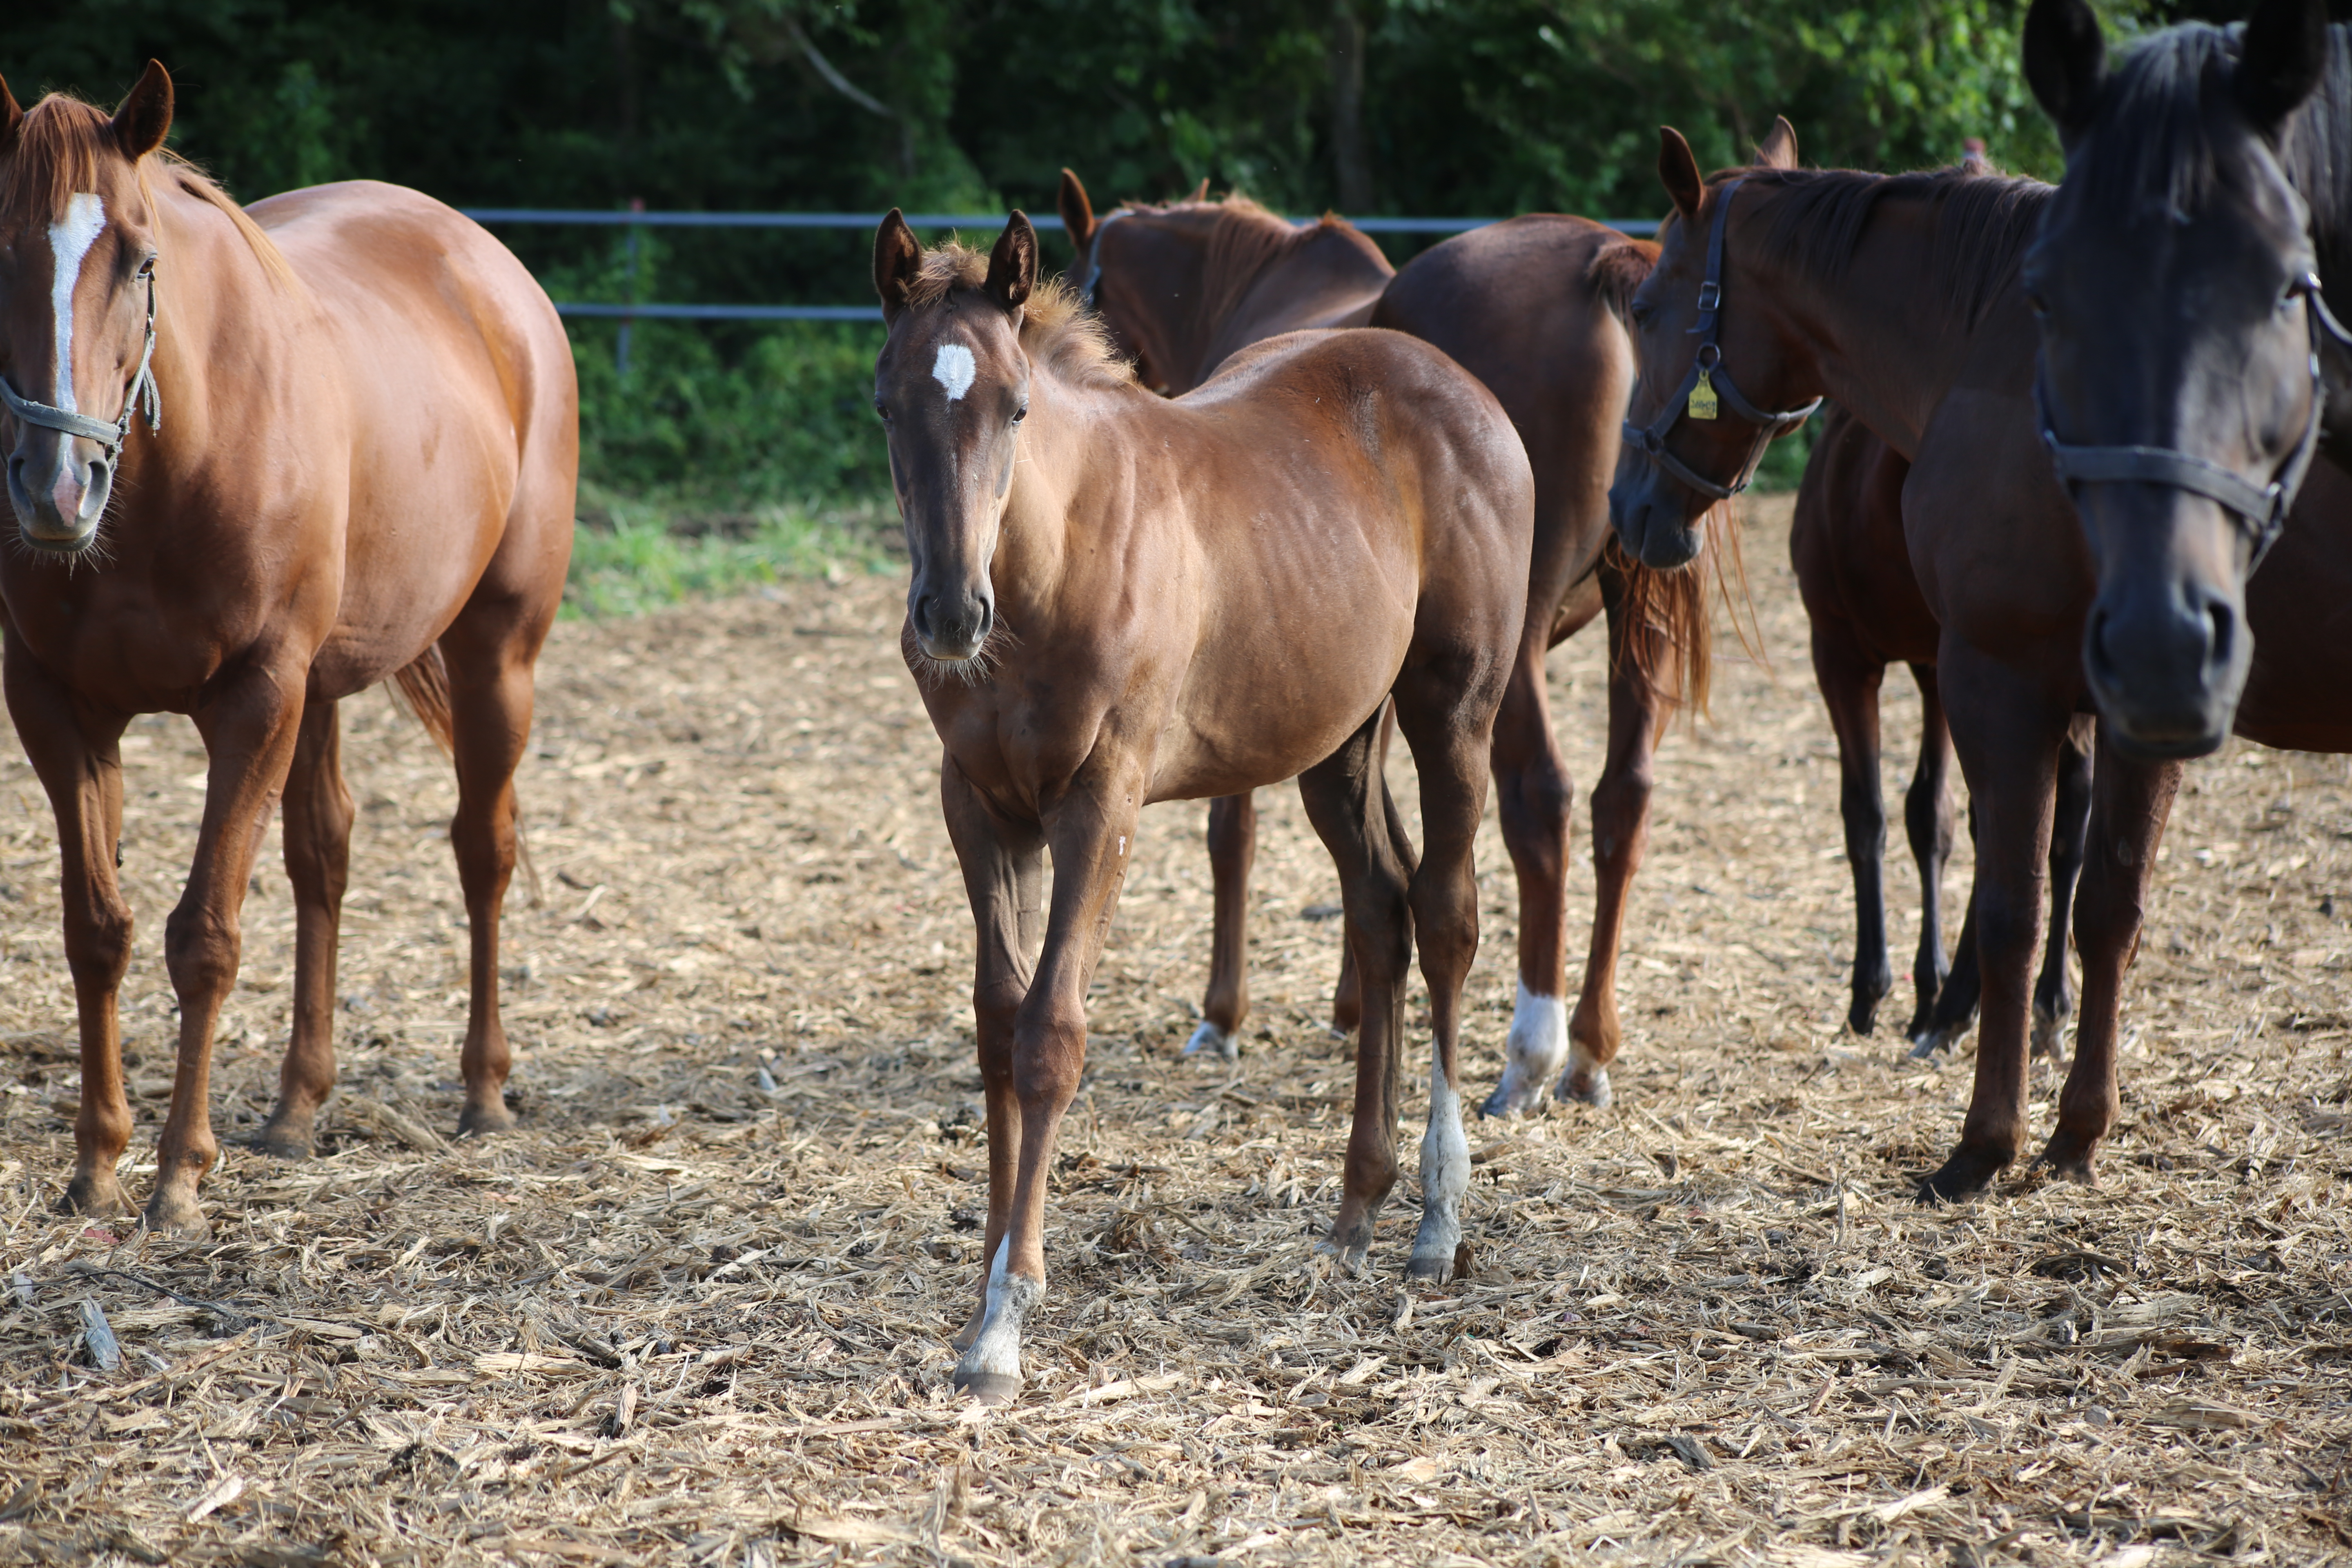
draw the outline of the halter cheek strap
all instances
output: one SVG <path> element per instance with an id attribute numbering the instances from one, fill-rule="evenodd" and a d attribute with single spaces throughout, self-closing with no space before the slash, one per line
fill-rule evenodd
<path id="1" fill-rule="evenodd" d="M 1624 441 L 1648 461 L 1681 483 L 1715 500 L 1727 500 L 1748 488 L 1771 440 L 1802 424 L 1821 406 L 1821 397 L 1790 411 L 1763 411 L 1738 391 L 1724 368 L 1718 338 L 1727 222 L 1733 197 L 1742 181 L 1734 178 L 1717 195 L 1707 244 L 1706 271 L 1699 291 L 1697 320 L 1688 332 L 1700 338 L 1691 368 L 1657 416 L 1646 427 L 1626 420 L 1621 428 Z M 1746 460 L 1730 484 L 1717 483 L 1693 469 L 1665 447 L 1665 438 L 1685 416 L 1703 422 L 1718 418 L 1723 405 L 1744 421 L 1759 427 Z"/>
<path id="2" fill-rule="evenodd" d="M 135 412 L 143 412 L 151 430 L 160 430 L 160 392 L 151 366 L 156 344 L 154 279 L 152 270 L 147 277 L 148 293 L 144 342 L 139 365 L 128 386 L 120 417 L 111 424 L 19 395 L 5 378 L 0 376 L 0 401 L 19 421 L 93 441 L 105 448 L 110 463 L 119 458 Z"/>
<path id="3" fill-rule="evenodd" d="M 2315 453 L 2326 402 L 2320 356 L 2323 340 L 2352 351 L 2352 337 L 2324 303 L 2317 277 L 2307 273 L 2298 286 L 2305 298 L 2310 342 L 2309 369 L 2313 392 L 2309 417 L 2296 447 L 2266 486 L 2259 486 L 2210 459 L 2174 448 L 2132 445 L 2105 447 L 2067 445 L 2059 441 L 2051 425 L 2042 379 L 2036 376 L 2034 395 L 2042 436 L 2060 480 L 2070 488 L 2083 483 L 2122 482 L 2161 485 L 2206 497 L 2230 511 L 2252 542 L 2251 576 L 2277 540 Z"/>
<path id="4" fill-rule="evenodd" d="M 1095 226 L 1089 241 L 1085 275 L 1079 286 L 1079 292 L 1090 309 L 1099 309 L 1097 297 L 1102 273 L 1099 259 L 1099 248 L 1104 233 L 1110 225 L 1129 215 L 1124 207 L 1104 216 Z"/>

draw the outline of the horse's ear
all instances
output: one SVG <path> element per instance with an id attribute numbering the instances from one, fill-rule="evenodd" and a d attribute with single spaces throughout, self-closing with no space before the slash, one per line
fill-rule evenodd
<path id="1" fill-rule="evenodd" d="M 1661 126 L 1658 173 L 1664 186 L 1685 219 L 1695 218 L 1704 198 L 1704 181 L 1695 155 L 1684 136 L 1675 128 Z"/>
<path id="2" fill-rule="evenodd" d="M 909 290 L 919 275 L 922 251 L 898 208 L 893 207 L 885 216 L 877 233 L 874 258 L 874 280 L 887 322 L 893 322 L 908 306 Z"/>
<path id="3" fill-rule="evenodd" d="M 8 89 L 4 79 L 0 79 L 0 158 L 5 158 L 14 150 L 23 118 L 23 111 Z"/>
<path id="4" fill-rule="evenodd" d="M 1066 167 L 1062 170 L 1056 197 L 1057 210 L 1064 222 L 1066 235 L 1075 250 L 1084 250 L 1091 239 L 1096 222 L 1089 197 L 1082 183 L 1072 170 Z"/>
<path id="5" fill-rule="evenodd" d="M 1793 127 L 1785 116 L 1776 116 L 1773 127 L 1756 147 L 1754 167 L 1779 170 L 1795 170 L 1799 163 L 1797 137 Z"/>
<path id="6" fill-rule="evenodd" d="M 174 99 L 173 82 L 162 63 L 151 58 L 141 79 L 119 106 L 110 124 L 116 145 L 125 157 L 134 162 L 163 146 L 173 119 Z"/>
<path id="7" fill-rule="evenodd" d="M 2259 0 L 2246 24 L 2233 84 L 2238 103 L 2251 123 L 2265 136 L 2272 135 L 2319 85 L 2328 58 L 2327 15 L 2324 0 Z"/>
<path id="8" fill-rule="evenodd" d="M 1034 230 L 1024 213 L 1015 209 L 992 251 L 984 288 L 989 296 L 1009 313 L 1021 310 L 1033 292 L 1038 277 L 1038 247 Z"/>
<path id="9" fill-rule="evenodd" d="M 2063 144 L 2069 145 L 2090 128 L 2105 75 L 2105 49 L 2098 21 L 2087 0 L 2032 0 L 2023 29 L 2023 66 L 2029 87 L 2059 132 Z"/>
<path id="10" fill-rule="evenodd" d="M 1204 175 L 1189 200 L 1196 204 L 1207 202 L 1209 190 L 1209 178 Z"/>

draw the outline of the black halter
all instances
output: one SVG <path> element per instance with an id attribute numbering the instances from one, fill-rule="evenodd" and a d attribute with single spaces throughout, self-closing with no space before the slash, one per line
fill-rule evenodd
<path id="1" fill-rule="evenodd" d="M 1738 390 L 1724 369 L 1717 338 L 1722 296 L 1721 285 L 1726 225 L 1732 199 L 1742 180 L 1733 179 L 1718 192 L 1707 245 L 1706 273 L 1699 291 L 1697 321 L 1688 331 L 1700 339 L 1691 370 L 1649 426 L 1622 424 L 1623 440 L 1646 459 L 1680 482 L 1715 500 L 1727 500 L 1748 488 L 1771 440 L 1799 426 L 1821 406 L 1820 397 L 1793 411 L 1775 412 L 1759 409 Z M 1718 418 L 1721 405 L 1759 429 L 1750 451 L 1733 482 L 1726 487 L 1697 473 L 1665 448 L 1665 437 L 1684 416 L 1703 422 Z"/>
<path id="2" fill-rule="evenodd" d="M 2042 437 L 2061 482 L 2071 487 L 2092 482 L 2126 482 L 2164 485 L 2209 498 L 2233 514 L 2252 545 L 2249 576 L 2275 542 L 2310 466 L 2320 436 L 2326 398 L 2320 356 L 2323 338 L 2352 350 L 2352 337 L 2323 302 L 2318 277 L 2307 272 L 2297 286 L 2305 301 L 2310 342 L 2311 410 L 2306 426 L 2296 447 L 2268 484 L 2261 487 L 2211 460 L 2173 448 L 2133 445 L 2110 447 L 2072 446 L 2060 442 L 2050 424 L 2042 376 L 2035 377 L 2034 396 Z"/>
<path id="3" fill-rule="evenodd" d="M 1104 216 L 1094 226 L 1087 256 L 1086 273 L 1079 285 L 1079 291 L 1089 309 L 1099 310 L 1098 294 L 1102 273 L 1099 259 L 1099 248 L 1103 234 L 1112 223 L 1128 215 L 1128 209 L 1122 207 Z"/>

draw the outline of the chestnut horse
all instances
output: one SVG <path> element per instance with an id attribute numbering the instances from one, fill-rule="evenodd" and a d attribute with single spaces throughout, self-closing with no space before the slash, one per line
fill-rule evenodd
<path id="1" fill-rule="evenodd" d="M 1889 663 L 1906 661 L 1921 695 L 1924 720 L 1918 760 L 1906 800 L 1905 825 L 1923 892 L 1921 930 L 1913 971 L 1916 1006 L 1906 1030 L 1916 1058 L 1925 1058 L 1962 1036 L 1975 1020 L 1979 993 L 1972 910 L 1965 919 L 1948 971 L 1943 956 L 1940 881 L 1955 828 L 1947 780 L 1951 748 L 1935 670 L 1938 630 L 1913 575 L 1903 531 L 1902 493 L 1909 465 L 1849 413 L 1829 406 L 1797 494 L 1790 542 L 1791 561 L 1810 621 L 1812 666 L 1841 752 L 1841 812 L 1855 891 L 1857 931 L 1848 1026 L 1856 1035 L 1868 1035 L 1892 980 L 1886 949 L 1883 871 L 1885 818 L 1880 787 L 1879 689 Z M 2055 826 L 2050 859 L 2050 926 L 2032 1010 L 2034 1055 L 2053 1051 L 2074 1003 L 2066 963 L 2067 917 L 2080 871 L 2090 795 L 2089 721 L 2079 719 L 2059 752 Z"/>
<path id="2" fill-rule="evenodd" d="M 1794 133 L 1780 122 L 1752 165 L 1706 180 L 1679 133 L 1662 132 L 1660 175 L 1675 206 L 1662 233 L 1662 258 L 1633 305 L 1644 374 L 1634 413 L 1678 468 L 1704 476 L 1735 473 L 1752 461 L 1774 415 L 1824 394 L 1837 400 L 1911 465 L 1902 490 L 1903 526 L 1916 584 L 1937 626 L 1937 682 L 1975 815 L 1979 865 L 1972 901 L 1982 994 L 1974 1093 L 1958 1151 L 1922 1184 L 1924 1194 L 1948 1197 L 1979 1188 L 2019 1154 L 2026 1133 L 2030 973 L 2040 936 L 2059 750 L 2087 697 L 2079 647 L 2095 585 L 2088 554 L 2040 437 L 2032 394 L 2036 334 L 2016 272 L 2050 187 L 1956 170 L 1895 176 L 1796 169 Z M 2084 973 L 2076 1056 L 2045 1158 L 2058 1172 L 2084 1180 L 2116 1112 L 2112 1064 L 2123 974 L 2135 946 L 2157 840 L 2179 769 L 2124 752 L 2103 723 L 2095 742 L 2092 810 L 2074 925 Z M 1640 447 L 1628 447 L 1612 496 L 1612 513 L 1630 547 L 1687 531 L 1707 499 Z M 1727 416 L 1708 421 L 1682 416 L 1704 371 Z"/>
<path id="3" fill-rule="evenodd" d="M 1247 351 L 1193 395 L 1170 402 L 1145 391 L 1113 353 L 1072 289 L 1039 280 L 1034 230 L 1016 212 L 986 258 L 955 246 L 924 253 L 896 210 L 877 233 L 874 273 L 888 328 L 875 382 L 913 567 L 902 646 L 942 744 L 941 799 L 979 931 L 973 998 L 989 1135 L 988 1272 L 954 1377 L 984 1401 L 1018 1392 L 1021 1327 L 1045 1291 L 1044 1213 L 1055 1136 L 1083 1069 L 1087 997 L 1145 804 L 1230 794 L 1298 775 L 1309 816 L 1340 869 L 1347 929 L 1364 997 L 1353 1126 L 1329 1247 L 1360 1266 L 1393 1180 L 1406 965 L 1417 942 L 1435 1035 L 1419 1226 L 1407 1272 L 1443 1280 L 1454 1270 L 1469 1163 L 1454 1078 L 1461 992 L 1475 949 L 1477 908 L 1471 854 L 1484 798 L 1484 763 L 1523 614 L 1534 489 L 1524 451 L 1493 396 L 1443 355 L 1402 334 L 1367 331 L 1286 335 Z M 1384 707 L 1390 702 L 1419 768 L 1425 849 L 1416 864 L 1376 760 Z"/>
<path id="4" fill-rule="evenodd" d="M 1559 1097 L 1606 1106 L 1622 1034 L 1615 999 L 1616 962 L 1633 880 L 1645 844 L 1654 747 L 1680 689 L 1705 694 L 1707 625 L 1701 573 L 1650 571 L 1608 547 L 1606 493 L 1632 363 L 1622 314 L 1655 247 L 1585 219 L 1538 214 L 1484 227 L 1428 249 L 1394 275 L 1370 240 L 1336 217 L 1297 227 L 1244 198 L 1122 207 L 1097 218 L 1080 181 L 1065 170 L 1058 202 L 1091 299 L 1148 384 L 1184 392 L 1240 345 L 1293 328 L 1367 321 L 1432 342 L 1487 385 L 1511 417 L 1535 466 L 1537 521 L 1522 639 L 1497 723 L 1493 758 L 1501 826 L 1520 885 L 1519 981 L 1502 1082 L 1484 1107 L 1488 1115 L 1532 1110 L 1557 1078 Z M 1566 1004 L 1565 895 L 1572 792 L 1550 725 L 1542 667 L 1546 651 L 1606 612 L 1612 653 L 1608 756 L 1591 803 L 1598 904 L 1574 1016 Z M 1209 837 L 1217 893 L 1212 975 L 1192 1047 L 1228 1053 L 1247 1006 L 1244 958 L 1247 868 L 1254 846 L 1254 812 L 1246 796 L 1213 805 Z M 1349 978 L 1344 970 L 1333 1019 L 1342 1030 L 1352 1021 Z"/>
<path id="5" fill-rule="evenodd" d="M 114 115 L 56 94 L 24 112 L 0 84 L 0 251 L 14 272 L 0 306 L 0 424 L 20 548 L 0 552 L 6 704 L 52 804 L 61 845 L 65 942 L 79 1014 L 82 1087 L 68 1207 L 93 1214 L 126 1207 L 115 1168 L 132 1131 L 121 1067 L 116 999 L 131 952 L 131 917 L 115 881 L 122 805 L 119 737 L 132 714 L 187 712 L 210 755 L 195 859 L 163 944 L 180 1012 L 176 1068 L 147 1223 L 177 1231 L 202 1227 L 197 1185 L 217 1153 L 207 1102 L 211 1034 L 238 968 L 241 906 L 268 815 L 283 795 L 285 858 L 299 921 L 292 1035 L 263 1145 L 283 1155 L 308 1153 L 315 1112 L 332 1085 L 335 954 L 353 804 L 340 774 L 336 702 L 390 676 L 455 756 L 460 796 L 453 830 L 473 950 L 462 1131 L 509 1125 L 500 1090 L 510 1061 L 498 1011 L 498 921 L 516 847 L 511 776 L 530 724 L 533 661 L 558 608 L 569 557 L 577 449 L 575 382 L 565 332 L 543 293 L 506 249 L 460 215 L 415 193 L 366 182 L 289 193 L 246 210 L 162 147 L 173 111 L 171 79 L 153 62 Z"/>

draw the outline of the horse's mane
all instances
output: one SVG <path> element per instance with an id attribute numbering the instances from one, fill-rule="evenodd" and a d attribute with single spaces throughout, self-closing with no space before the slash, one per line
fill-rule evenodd
<path id="1" fill-rule="evenodd" d="M 1733 177 L 1776 192 L 1765 253 L 1778 262 L 1832 279 L 1842 278 L 1881 200 L 1906 199 L 1930 203 L 1937 231 L 1933 269 L 1953 305 L 1972 326 L 2015 272 L 2054 188 L 2040 182 L 1984 172 L 1964 163 L 1941 169 L 1891 175 L 1844 170 L 1732 170 L 1714 177 L 1716 184 Z"/>
<path id="2" fill-rule="evenodd" d="M 2235 142 L 2218 132 L 2241 123 L 2234 114 L 2214 112 L 2229 98 L 2243 30 L 2191 22 L 2151 35 L 2126 53 L 2108 77 L 2090 131 L 2071 159 L 2062 201 L 2106 216 L 2129 218 L 2151 205 L 2167 214 L 2194 211 L 2233 178 L 2228 153 Z M 2282 127 L 2277 151 L 2284 172 L 2310 205 L 2325 277 L 2336 276 L 2331 261 L 2352 247 L 2352 51 L 2343 26 L 2328 27 L 2328 58 L 2316 91 Z"/>
<path id="3" fill-rule="evenodd" d="M 95 190 L 100 154 L 113 150 L 110 118 L 102 110 L 68 95 L 51 92 L 24 113 L 12 151 L 0 163 L 0 223 L 11 230 L 52 224 L 61 218 L 73 194 Z M 142 158 L 134 169 L 142 192 L 152 204 L 150 167 L 158 165 L 179 190 L 216 208 L 236 227 L 268 274 L 289 287 L 299 287 L 289 264 L 268 236 L 231 197 L 195 165 L 165 149 Z"/>
<path id="4" fill-rule="evenodd" d="M 1188 201 L 1161 204 L 1124 203 L 1119 211 L 1140 214 L 1211 215 L 1212 227 L 1203 267 L 1202 286 L 1193 304 L 1192 318 L 1198 323 L 1223 322 L 1232 316 L 1251 287 L 1269 268 L 1321 237 L 1334 234 L 1352 239 L 1370 258 L 1385 264 L 1385 259 L 1368 237 L 1338 216 L 1327 213 L 1311 224 L 1295 225 L 1244 195 L 1231 194 L 1218 201 Z"/>
<path id="5" fill-rule="evenodd" d="M 1107 331 L 1067 280 L 1057 277 L 1041 280 L 1025 304 L 1020 335 L 1023 346 L 1034 362 L 1046 365 L 1061 378 L 1087 385 L 1108 386 L 1132 382 L 1132 367 L 1118 354 Z M 958 290 L 978 291 L 985 285 L 989 255 L 952 240 L 924 252 L 919 275 L 907 292 L 909 307 L 934 305 Z"/>

